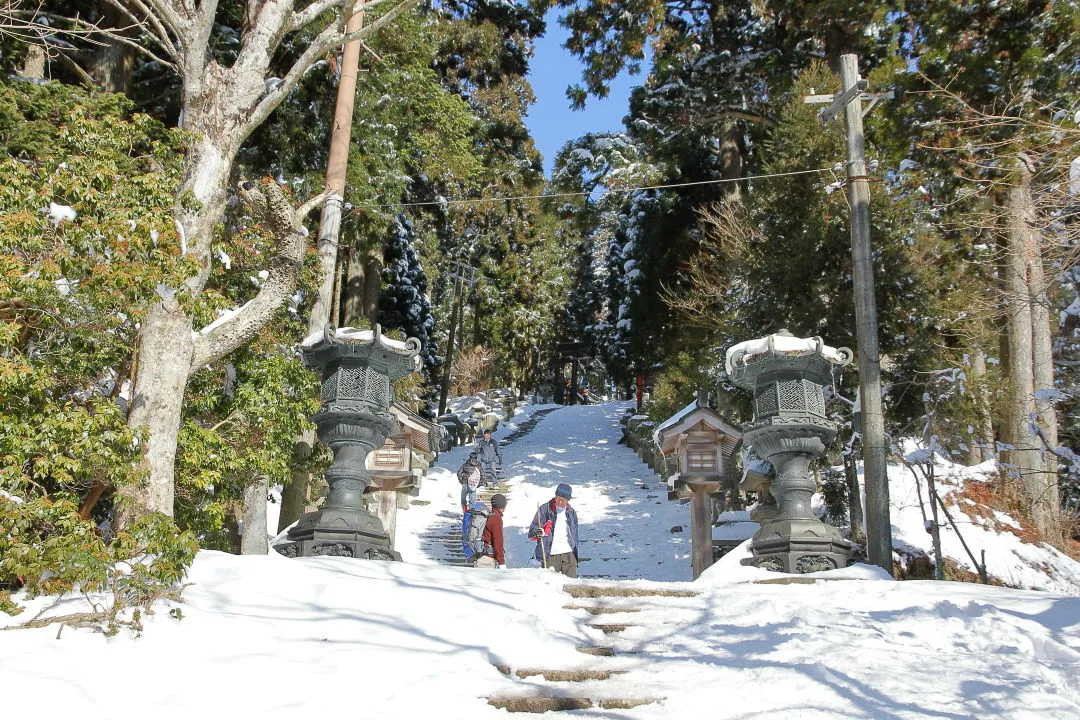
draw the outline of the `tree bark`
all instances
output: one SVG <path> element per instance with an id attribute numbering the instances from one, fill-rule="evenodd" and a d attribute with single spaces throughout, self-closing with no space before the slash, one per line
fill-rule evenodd
<path id="1" fill-rule="evenodd" d="M 1036 382 L 1036 358 L 1041 356 L 1036 323 L 1040 316 L 1033 310 L 1040 299 L 1033 291 L 1032 269 L 1038 263 L 1041 276 L 1041 266 L 1033 200 L 1030 191 L 1030 173 L 1021 159 L 1005 197 L 1006 245 L 1005 300 L 1008 347 L 1009 415 L 1012 424 L 1015 467 L 1027 496 L 1034 522 L 1044 537 L 1051 537 L 1057 530 L 1058 502 L 1057 478 L 1045 462 L 1038 430 L 1045 432 L 1035 398 Z"/>
<path id="2" fill-rule="evenodd" d="M 138 487 L 125 489 L 118 521 L 122 528 L 144 513 L 157 511 L 172 517 L 174 493 L 174 466 L 185 388 L 191 373 L 220 359 L 252 338 L 271 318 L 294 291 L 303 257 L 306 235 L 300 221 L 308 211 L 325 197 L 325 192 L 295 211 L 277 184 L 272 182 L 265 184 L 265 194 L 253 183 L 244 183 L 240 193 L 260 221 L 267 225 L 277 240 L 277 252 L 271 260 L 268 275 L 257 295 L 229 320 L 211 329 L 193 333 L 191 322 L 171 291 L 151 308 L 141 328 L 138 343 L 138 368 L 128 426 L 147 436 L 143 462 L 147 477 Z"/>
<path id="3" fill-rule="evenodd" d="M 102 90 L 111 93 L 127 93 L 134 64 L 134 49 L 130 46 L 114 40 L 99 47 L 92 53 L 88 63 L 88 71 Z M 112 27 L 120 27 L 125 24 L 123 15 L 114 7 L 105 2 L 101 8 L 105 25 Z"/>
<path id="4" fill-rule="evenodd" d="M 27 47 L 22 66 L 19 70 L 19 75 L 25 78 L 44 79 L 47 65 L 47 57 L 44 48 L 36 44 L 32 44 Z"/>
<path id="5" fill-rule="evenodd" d="M 162 62 L 178 71 L 183 80 L 181 126 L 195 137 L 185 157 L 185 173 L 176 197 L 174 216 L 182 256 L 191 255 L 199 269 L 183 282 L 185 296 L 198 296 L 210 276 L 212 243 L 228 197 L 228 183 L 236 155 L 245 140 L 287 96 L 317 59 L 344 41 L 376 32 L 414 4 L 414 0 L 399 2 L 366 27 L 349 36 L 340 20 L 324 23 L 278 83 L 267 84 L 269 67 L 286 35 L 318 22 L 328 12 L 354 6 L 354 0 L 315 0 L 294 13 L 294 0 L 262 0 L 244 28 L 235 62 L 226 69 L 211 56 L 209 45 L 219 1 L 213 0 L 197 3 L 178 0 L 120 0 L 127 18 L 139 22 L 163 54 Z M 123 489 L 127 496 L 120 513 L 121 525 L 148 511 L 172 515 L 174 463 L 185 384 L 192 371 L 227 354 L 252 338 L 294 290 L 305 241 L 300 223 L 304 208 L 297 216 L 277 185 L 268 186 L 264 197 L 251 185 L 252 196 L 281 245 L 259 294 L 239 314 L 209 333 L 193 338 L 191 321 L 171 296 L 152 307 L 139 338 L 135 404 L 129 417 L 129 427 L 146 434 L 144 465 L 148 479 L 138 487 Z M 360 3 L 368 7 L 379 4 L 379 0 Z"/>
<path id="6" fill-rule="evenodd" d="M 365 266 L 365 281 L 363 301 L 361 308 L 363 318 L 373 325 L 377 319 L 379 298 L 381 291 L 381 274 L 384 267 L 384 249 L 380 246 L 368 254 Z"/>
<path id="7" fill-rule="evenodd" d="M 975 432 L 969 445 L 967 461 L 969 465 L 979 464 L 994 457 L 994 445 L 995 439 L 991 411 L 989 390 L 987 386 L 986 367 L 986 355 L 980 347 L 972 351 L 969 385 L 972 391 L 972 400 L 976 417 Z"/>
<path id="8" fill-rule="evenodd" d="M 132 394 L 128 426 L 144 434 L 142 467 L 145 476 L 137 487 L 123 489 L 117 519 L 119 527 L 127 527 L 142 514 L 156 511 L 172 517 L 174 497 L 174 468 L 184 391 L 189 375 L 194 346 L 191 322 L 174 297 L 160 301 L 151 308 L 140 329 L 138 366 Z"/>
<path id="9" fill-rule="evenodd" d="M 365 288 L 366 255 L 354 244 L 349 253 L 343 292 L 342 311 L 343 324 L 352 326 L 359 318 L 364 317 L 363 307 Z"/>

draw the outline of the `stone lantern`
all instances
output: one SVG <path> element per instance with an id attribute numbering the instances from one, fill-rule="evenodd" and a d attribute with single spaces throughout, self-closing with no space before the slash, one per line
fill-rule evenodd
<path id="1" fill-rule="evenodd" d="M 777 334 L 733 346 L 726 353 L 726 370 L 734 385 L 754 392 L 754 420 L 743 427 L 743 439 L 761 459 L 769 460 L 776 472 L 769 489 L 776 502 L 776 514 L 765 518 L 752 541 L 753 557 L 742 562 L 775 571 L 802 573 L 846 567 L 851 556 L 851 545 L 837 529 L 820 521 L 813 513 L 810 504 L 816 485 L 809 471 L 810 462 L 824 454 L 825 447 L 838 433 L 838 424 L 826 418 L 823 386 L 832 384 L 834 368 L 850 364 L 852 356 L 851 350 L 826 346 L 820 338 L 795 338 L 784 329 Z"/>
<path id="2" fill-rule="evenodd" d="M 329 323 L 322 333 L 315 334 L 306 339 L 300 347 L 304 366 L 322 373 L 320 411 L 313 417 L 320 440 L 331 448 L 335 458 L 325 474 L 330 493 L 323 507 L 302 517 L 288 533 L 286 541 L 275 546 L 276 551 L 290 557 L 331 555 L 371 559 L 400 560 L 382 523 L 363 506 L 362 495 L 373 479 L 366 467 L 366 456 L 384 443 L 387 437 L 397 429 L 397 421 L 388 413 L 392 398 L 391 382 L 420 369 L 420 342 L 413 337 L 403 342 L 384 337 L 378 324 L 368 332 L 344 327 L 340 332 Z"/>

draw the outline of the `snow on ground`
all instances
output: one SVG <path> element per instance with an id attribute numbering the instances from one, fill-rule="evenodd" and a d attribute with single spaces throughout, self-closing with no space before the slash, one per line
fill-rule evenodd
<path id="1" fill-rule="evenodd" d="M 452 475 L 468 448 L 444 454 L 421 490 L 420 504 L 398 514 L 398 547 L 406 561 L 393 563 L 335 558 L 298 559 L 200 552 L 190 574 L 179 621 L 162 604 L 137 640 L 126 631 L 110 639 L 88 630 L 47 628 L 0 633 L 0 683 L 6 715 L 52 718 L 132 718 L 254 717 L 273 720 L 320 712 L 359 718 L 497 718 L 507 714 L 487 704 L 487 696 L 542 694 L 595 698 L 656 698 L 659 702 L 626 710 L 576 710 L 571 716 L 613 718 L 701 717 L 706 718 L 1080 718 L 1080 597 L 949 582 L 894 582 L 869 565 L 793 579 L 738 564 L 747 547 L 732 551 L 695 582 L 655 582 L 689 578 L 689 532 L 671 534 L 671 525 L 688 525 L 688 508 L 665 500 L 658 481 L 618 440 L 619 404 L 556 409 L 527 436 L 504 448 L 510 500 L 507 517 L 510 570 L 445 567 L 421 537 L 456 522 L 458 483 Z M 530 566 L 523 526 L 560 480 L 571 482 L 582 525 L 582 573 L 640 578 L 619 586 L 698 592 L 697 596 L 573 598 L 564 590 L 565 578 Z M 618 670 L 610 679 L 574 683 L 504 675 L 495 665 L 511 668 Z M 578 646 L 611 646 L 617 655 L 597 658 L 576 652 Z M 28 617 L 49 601 L 42 598 L 17 619 L 0 615 L 0 626 Z M 629 624 L 614 635 L 590 626 L 599 622 Z M 621 610 L 601 617 L 573 607 L 585 605 Z M 81 610 L 85 599 L 73 596 L 55 611 Z M 508 422 L 497 435 L 514 431 Z"/>
<path id="2" fill-rule="evenodd" d="M 66 717 L 74 713 L 85 720 L 128 718 L 256 717 L 269 720 L 319 712 L 363 718 L 457 718 L 506 717 L 484 700 L 487 696 L 544 692 L 600 697 L 663 698 L 661 703 L 623 711 L 583 711 L 578 715 L 611 718 L 701 717 L 716 718 L 765 718 L 768 712 L 796 718 L 1074 718 L 1080 716 L 1080 598 L 957 583 L 897 582 L 876 579 L 873 569 L 850 569 L 844 573 L 868 578 L 785 585 L 754 584 L 756 570 L 720 563 L 696 582 L 664 585 L 701 591 L 698 597 L 612 598 L 600 602 L 640 612 L 604 615 L 605 621 L 636 624 L 615 636 L 587 627 L 596 617 L 564 606 L 578 603 L 562 591 L 562 578 L 541 569 L 481 570 L 331 558 L 291 560 L 278 556 L 237 556 L 203 551 L 191 571 L 180 621 L 161 610 L 150 619 L 140 640 L 123 633 L 109 640 L 91 631 L 49 628 L 5 633 L 0 648 L 0 680 L 10 716 Z M 625 670 L 604 682 L 565 683 L 504 676 L 495 664 L 517 668 Z M 575 652 L 575 646 L 600 644 L 638 653 L 600 659 Z"/>
<path id="3" fill-rule="evenodd" d="M 972 572 L 978 571 L 961 542 L 961 537 L 980 564 L 984 551 L 988 574 L 1011 586 L 1080 596 L 1080 565 L 1044 542 L 1036 545 L 1022 541 L 1019 535 L 1022 526 L 1007 514 L 977 506 L 972 500 L 962 498 L 958 493 L 967 483 L 988 483 L 996 473 L 993 461 L 970 467 L 954 463 L 937 453 L 917 452 L 914 441 L 907 440 L 901 449 L 909 458 L 916 457 L 932 461 L 937 489 L 959 530 L 959 535 L 944 516 L 940 515 L 942 551 L 945 556 Z M 895 548 L 918 548 L 932 557 L 932 538 L 925 528 L 925 518 L 933 519 L 925 476 L 904 465 L 888 464 L 892 531 Z"/>

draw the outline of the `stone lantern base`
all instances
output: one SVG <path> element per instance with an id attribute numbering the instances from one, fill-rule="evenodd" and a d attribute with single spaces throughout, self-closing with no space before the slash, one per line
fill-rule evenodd
<path id="1" fill-rule="evenodd" d="M 401 555 L 392 549 L 391 540 L 378 519 L 365 510 L 345 507 L 326 506 L 302 517 L 288 533 L 288 540 L 275 546 L 275 550 L 288 557 L 337 556 L 381 560 L 401 560 Z"/>
<path id="2" fill-rule="evenodd" d="M 766 523 L 753 537 L 752 545 L 754 557 L 742 560 L 742 564 L 755 566 L 766 570 L 789 573 L 806 573 L 837 569 L 847 567 L 852 557 L 852 543 L 841 536 L 838 530 L 815 519 L 775 519 Z"/>

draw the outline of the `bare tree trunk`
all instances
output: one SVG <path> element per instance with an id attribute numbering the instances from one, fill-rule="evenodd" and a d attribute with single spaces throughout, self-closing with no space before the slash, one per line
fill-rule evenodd
<path id="1" fill-rule="evenodd" d="M 1043 442 L 1043 460 L 1049 477 L 1047 481 L 1051 496 L 1048 501 L 1053 505 L 1055 521 L 1057 520 L 1060 499 L 1057 478 L 1057 457 L 1054 453 L 1059 445 L 1057 412 L 1050 398 L 1037 392 L 1051 390 L 1055 387 L 1054 379 L 1052 327 L 1048 296 L 1048 287 L 1041 254 L 1041 238 L 1033 216 L 1029 222 L 1027 258 L 1032 324 L 1034 386 L 1036 390 L 1035 401 Z M 1025 187 L 1034 216 L 1034 206 L 1030 193 L 1030 184 Z"/>
<path id="2" fill-rule="evenodd" d="M 1046 466 L 1036 429 L 1040 416 L 1035 400 L 1035 367 L 1036 345 L 1033 308 L 1037 300 L 1032 295 L 1032 255 L 1038 256 L 1038 235 L 1034 227 L 1034 206 L 1030 191 L 1030 174 L 1021 161 L 1012 186 L 1006 193 L 1004 208 L 1006 214 L 1007 248 L 1005 291 L 1006 322 L 1009 356 L 1007 369 L 1009 384 L 1010 419 L 1013 424 L 1014 463 L 1031 507 L 1032 517 L 1043 536 L 1051 537 L 1057 527 L 1058 499 L 1057 477 Z"/>
<path id="3" fill-rule="evenodd" d="M 111 93 L 127 93 L 134 64 L 134 49 L 124 43 L 113 40 L 98 48 L 92 53 L 88 63 L 88 71 L 102 90 Z M 105 2 L 101 9 L 105 24 L 112 27 L 121 27 L 125 24 L 123 15 L 113 6 Z"/>
<path id="4" fill-rule="evenodd" d="M 156 511 L 172 517 L 174 496 L 174 466 L 184 393 L 194 351 L 191 322 L 173 297 L 154 305 L 142 324 L 139 335 L 139 356 L 128 421 L 130 427 L 144 434 L 142 469 L 147 473 L 138 487 L 125 490 L 123 500 L 119 503 L 118 526 L 126 527 L 143 513 Z"/>
<path id="5" fill-rule="evenodd" d="M 742 140 L 737 123 L 730 120 L 722 136 L 720 145 L 721 175 L 726 180 L 735 180 L 742 177 L 744 166 L 744 162 Z M 722 203 L 727 204 L 741 204 L 742 199 L 740 186 L 738 182 L 729 182 L 722 185 Z"/>
<path id="6" fill-rule="evenodd" d="M 363 252 L 354 244 L 349 254 L 346 272 L 346 277 L 343 291 L 342 314 L 344 325 L 353 325 L 357 319 L 364 317 L 363 309 L 366 279 L 366 253 Z"/>
<path id="7" fill-rule="evenodd" d="M 969 443 L 967 461 L 969 465 L 979 464 L 994 457 L 993 447 L 995 438 L 992 421 L 989 392 L 987 385 L 985 354 L 981 348 L 975 348 L 972 353 L 972 359 L 970 367 L 970 377 L 968 385 L 972 393 L 972 401 L 976 417 L 975 432 Z"/>
<path id="8" fill-rule="evenodd" d="M 339 19 L 326 21 L 327 14 L 358 9 L 356 0 L 325 0 L 294 10 L 294 0 L 260 0 L 249 4 L 236 59 L 230 67 L 219 65 L 209 50 L 219 0 L 196 2 L 176 0 L 118 0 L 125 17 L 140 24 L 158 53 L 155 60 L 175 69 L 183 79 L 181 127 L 195 137 L 185 156 L 185 170 L 173 211 L 182 256 L 191 256 L 198 269 L 183 282 L 186 295 L 198 296 L 210 276 L 212 241 L 224 212 L 233 164 L 241 144 L 282 102 L 316 60 L 346 41 L 376 32 L 410 7 L 414 0 L 397 3 L 370 25 L 350 35 Z M 135 404 L 129 417 L 129 427 L 146 435 L 145 465 L 149 478 L 138 488 L 125 488 L 127 504 L 120 517 L 128 521 L 148 511 L 172 514 L 174 458 L 186 382 L 191 373 L 246 343 L 263 327 L 294 290 L 306 240 L 301 223 L 311 204 L 296 211 L 276 183 L 266 186 L 264 195 L 255 183 L 246 183 L 241 193 L 254 210 L 265 218 L 280 246 L 269 267 L 270 275 L 255 297 L 240 312 L 211 331 L 193 338 L 191 321 L 171 296 L 153 307 L 140 335 L 137 352 L 140 359 Z M 300 51 L 298 58 L 276 83 L 268 83 L 268 70 L 285 37 L 311 26 L 315 36 Z M 361 0 L 360 5 L 375 6 L 380 0 Z"/>
<path id="9" fill-rule="evenodd" d="M 173 515 L 175 455 L 186 383 L 192 373 L 232 352 L 256 334 L 277 311 L 295 288 L 307 239 L 300 220 L 325 194 L 320 195 L 298 210 L 294 209 L 275 182 L 265 184 L 265 196 L 254 183 L 245 183 L 240 193 L 258 218 L 268 225 L 278 241 L 277 253 L 270 260 L 268 275 L 255 298 L 230 320 L 208 331 L 193 333 L 191 320 L 183 311 L 175 297 L 169 294 L 151 308 L 141 328 L 138 343 L 138 367 L 128 427 L 146 436 L 143 462 L 148 477 L 137 487 L 124 489 L 118 521 L 121 528 L 148 511 Z"/>
<path id="10" fill-rule="evenodd" d="M 311 475 L 303 468 L 293 469 L 290 480 L 283 488 L 277 533 L 281 533 L 290 525 L 302 516 L 307 502 Z M 304 434 L 302 440 L 294 443 L 294 461 L 301 461 L 310 457 L 315 439 L 314 429 L 308 429 Z"/>
<path id="11" fill-rule="evenodd" d="M 369 253 L 365 266 L 365 285 L 362 306 L 362 317 L 366 319 L 373 324 L 377 318 L 379 297 L 381 292 L 381 275 L 384 265 L 384 254 L 381 246 Z"/>

